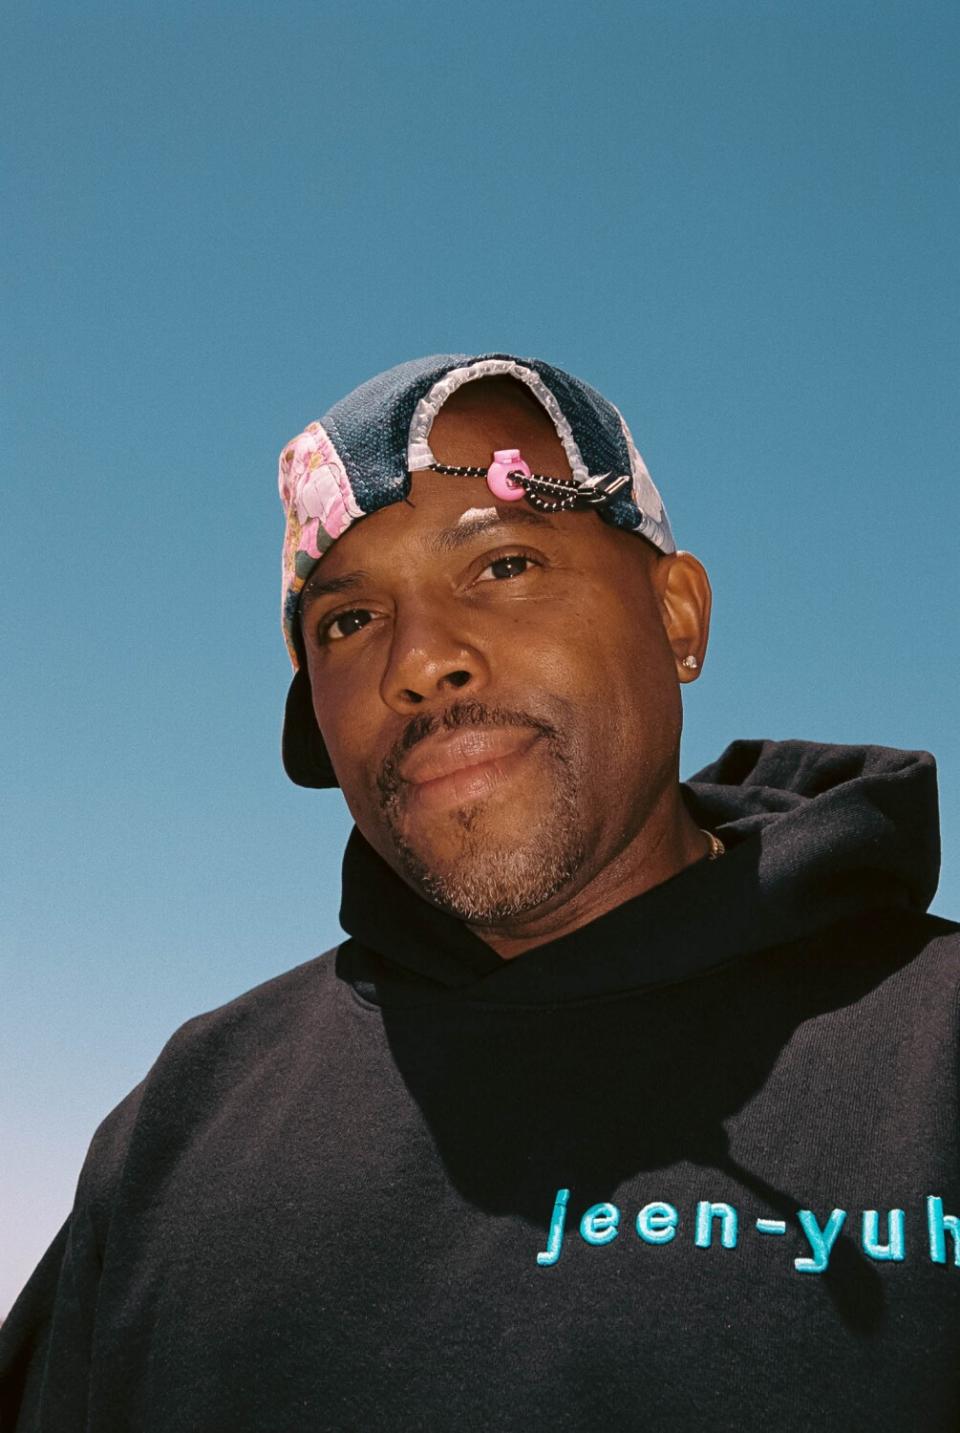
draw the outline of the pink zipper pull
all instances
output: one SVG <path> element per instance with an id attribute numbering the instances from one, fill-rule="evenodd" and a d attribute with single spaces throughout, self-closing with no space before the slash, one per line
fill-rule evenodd
<path id="1" fill-rule="evenodd" d="M 520 449 L 513 448 L 493 451 L 493 461 L 488 468 L 486 478 L 487 484 L 494 496 L 503 501 L 511 502 L 523 498 L 525 489 L 521 483 L 508 477 L 508 473 L 520 471 L 524 476 L 531 476 L 531 470 L 520 454 Z"/>

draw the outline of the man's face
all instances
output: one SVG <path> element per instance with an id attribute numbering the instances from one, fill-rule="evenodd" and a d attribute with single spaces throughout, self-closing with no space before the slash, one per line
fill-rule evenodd
<path id="1" fill-rule="evenodd" d="M 547 912 L 577 892 L 626 847 L 676 777 L 681 718 L 675 653 L 666 633 L 661 560 L 643 540 L 609 527 L 593 512 L 539 514 L 526 503 L 496 503 L 484 480 L 423 472 L 413 475 L 410 501 L 390 506 L 356 524 L 326 553 L 304 593 L 302 626 L 315 713 L 349 809 L 366 840 L 418 893 L 462 919 L 490 926 L 529 911 Z M 478 463 L 475 446 L 470 457 L 442 456 L 441 461 Z M 549 472 L 567 468 L 554 452 Z"/>

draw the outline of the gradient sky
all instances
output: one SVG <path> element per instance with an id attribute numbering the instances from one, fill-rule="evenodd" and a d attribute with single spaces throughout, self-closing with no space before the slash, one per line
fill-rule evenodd
<path id="1" fill-rule="evenodd" d="M 357 383 L 401 359 L 432 352 L 502 350 L 545 357 L 593 382 L 623 410 L 667 503 L 678 539 L 705 561 L 715 584 L 714 638 L 705 675 L 687 695 L 683 771 L 690 775 L 737 736 L 791 738 L 929 748 L 940 760 L 945 863 L 936 912 L 960 912 L 960 747 L 957 698 L 958 50 L 960 11 L 954 2 L 707 0 L 373 4 L 49 1 L 5 7 L 2 30 L 4 189 L 2 777 L 3 781 L 0 1312 L 9 1304 L 67 1211 L 94 1126 L 142 1075 L 177 1024 L 336 942 L 340 853 L 349 825 L 340 795 L 294 789 L 278 763 L 279 724 L 289 668 L 279 633 L 278 453 L 285 441 Z"/>

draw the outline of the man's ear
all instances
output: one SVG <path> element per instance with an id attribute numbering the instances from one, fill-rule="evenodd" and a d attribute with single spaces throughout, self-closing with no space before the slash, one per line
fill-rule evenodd
<path id="1" fill-rule="evenodd" d="M 665 631 L 673 652 L 679 681 L 685 683 L 695 680 L 703 666 L 708 639 L 712 597 L 711 587 L 704 567 L 692 553 L 681 551 L 661 557 L 653 566 L 652 579 L 658 598 Z"/>

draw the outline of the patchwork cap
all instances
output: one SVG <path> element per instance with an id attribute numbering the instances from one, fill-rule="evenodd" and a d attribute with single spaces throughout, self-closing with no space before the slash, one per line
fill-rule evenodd
<path id="1" fill-rule="evenodd" d="M 665 508 L 619 410 L 587 383 L 541 360 L 505 354 L 449 354 L 418 358 L 395 366 L 360 385 L 284 447 L 279 464 L 279 490 L 286 517 L 282 564 L 282 627 L 294 674 L 287 700 L 282 749 L 285 770 L 295 783 L 313 788 L 338 785 L 314 717 L 299 628 L 299 598 L 305 583 L 329 547 L 354 523 L 409 495 L 412 472 L 425 469 L 436 461 L 428 440 L 435 417 L 450 395 L 467 382 L 490 377 L 510 377 L 524 383 L 550 416 L 577 485 L 619 476 L 625 481 L 595 510 L 602 520 L 646 539 L 665 554 L 677 550 Z"/>

